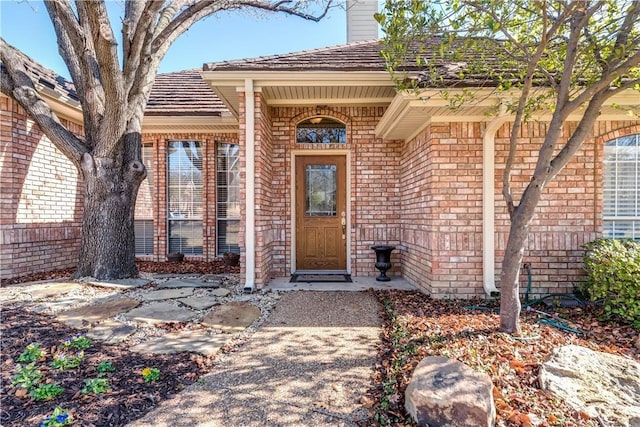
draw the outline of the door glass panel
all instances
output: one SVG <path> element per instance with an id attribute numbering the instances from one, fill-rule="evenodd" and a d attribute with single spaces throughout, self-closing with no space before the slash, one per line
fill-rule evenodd
<path id="1" fill-rule="evenodd" d="M 336 173 L 337 169 L 336 165 L 306 165 L 306 169 L 305 173 L 306 179 L 306 216 L 316 216 L 335 217 L 337 214 L 336 197 Z"/>

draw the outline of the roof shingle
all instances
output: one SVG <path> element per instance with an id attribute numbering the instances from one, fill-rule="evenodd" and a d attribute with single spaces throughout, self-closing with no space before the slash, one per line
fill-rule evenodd
<path id="1" fill-rule="evenodd" d="M 157 74 L 145 111 L 145 115 L 187 115 L 191 116 L 204 115 L 220 116 L 224 112 L 228 111 L 222 102 L 202 79 L 198 70 L 194 69 L 177 72 Z"/>
<path id="2" fill-rule="evenodd" d="M 203 71 L 385 71 L 385 63 L 380 54 L 383 45 L 377 40 L 373 40 L 316 49 L 284 54 L 258 57 L 254 58 L 210 63 L 204 63 Z"/>

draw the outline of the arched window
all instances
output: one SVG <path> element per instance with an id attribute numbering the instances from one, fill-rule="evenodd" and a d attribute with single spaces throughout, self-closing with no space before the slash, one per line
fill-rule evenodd
<path id="1" fill-rule="evenodd" d="M 346 128 L 345 124 L 333 118 L 319 116 L 306 119 L 297 124 L 296 131 L 296 143 L 308 143 L 327 144 L 332 143 L 341 144 L 346 143 Z"/>
<path id="2" fill-rule="evenodd" d="M 615 139 L 606 143 L 604 150 L 604 206 L 603 210 L 604 230 L 604 237 L 615 238 L 627 238 L 640 239 L 640 133 Z"/>

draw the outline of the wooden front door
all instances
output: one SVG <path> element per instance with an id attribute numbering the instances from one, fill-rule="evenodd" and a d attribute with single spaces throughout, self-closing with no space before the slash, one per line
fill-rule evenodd
<path id="1" fill-rule="evenodd" d="M 346 271 L 346 235 L 347 231 L 346 202 L 346 161 L 345 156 L 298 156 L 296 160 L 296 270 L 333 270 Z"/>

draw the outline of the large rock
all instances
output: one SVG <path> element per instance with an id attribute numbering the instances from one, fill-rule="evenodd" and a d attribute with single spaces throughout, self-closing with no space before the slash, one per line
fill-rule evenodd
<path id="1" fill-rule="evenodd" d="M 485 374 L 480 373 L 457 361 L 445 357 L 436 356 L 425 358 L 419 363 L 414 372 L 405 393 L 405 408 L 419 426 L 449 426 L 454 427 L 477 426 L 491 426 L 495 425 L 496 411 L 493 400 L 491 379 Z"/>
<path id="2" fill-rule="evenodd" d="M 541 388 L 566 401 L 577 410 L 583 411 L 592 417 L 601 419 L 606 425 L 627 426 L 640 426 L 640 363 L 623 357 L 601 352 L 597 352 L 584 347 L 569 345 L 554 349 L 548 361 L 542 365 L 539 375 Z"/>

